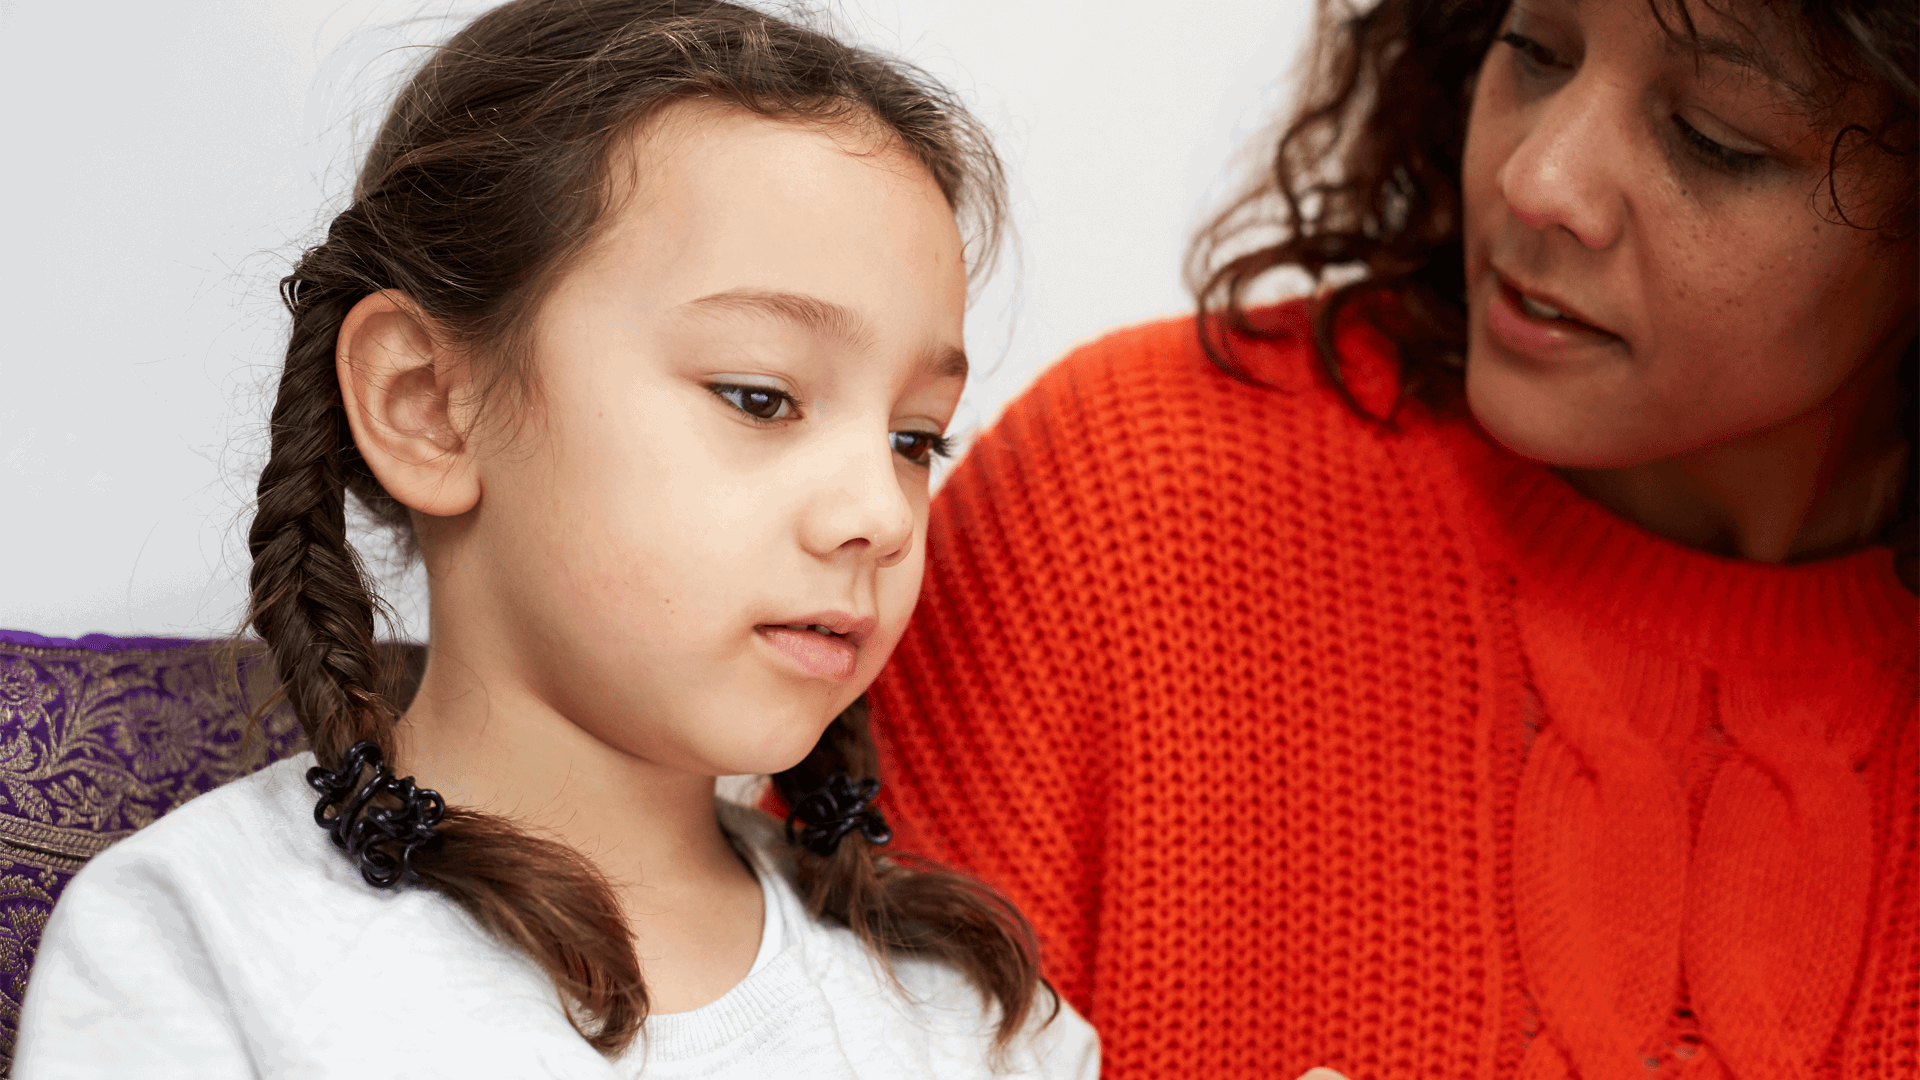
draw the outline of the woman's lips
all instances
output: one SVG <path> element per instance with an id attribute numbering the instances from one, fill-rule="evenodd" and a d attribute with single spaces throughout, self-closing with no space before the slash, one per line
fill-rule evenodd
<path id="1" fill-rule="evenodd" d="M 798 629 L 784 625 L 761 625 L 755 629 L 767 641 L 809 676 L 836 681 L 851 678 L 856 669 L 858 649 L 854 642 L 843 636 L 824 634 L 812 629 Z"/>
<path id="2" fill-rule="evenodd" d="M 1625 344 L 1619 336 L 1568 316 L 1552 317 L 1530 311 L 1527 297 L 1502 276 L 1496 274 L 1493 294 L 1488 303 L 1486 321 L 1488 333 L 1510 351 L 1531 359 L 1549 361 L 1570 358 L 1575 354 Z M 1535 305 L 1553 306 L 1537 299 Z"/>

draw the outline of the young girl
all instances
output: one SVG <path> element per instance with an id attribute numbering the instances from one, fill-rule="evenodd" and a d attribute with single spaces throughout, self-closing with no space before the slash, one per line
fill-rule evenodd
<path id="1" fill-rule="evenodd" d="M 294 322 L 253 529 L 252 624 L 265 638 L 313 751 L 199 799 L 101 856 L 76 877 L 49 923 L 24 1009 L 15 1076 L 598 1076 L 1095 1076 L 1095 1035 L 1039 981 L 1034 938 L 1015 910 L 979 884 L 879 852 L 890 832 L 874 804 L 876 759 L 857 700 L 903 632 L 922 576 L 928 471 L 964 382 L 965 219 L 990 256 L 1002 180 L 981 132 L 947 95 L 874 56 L 719 0 L 517 0 L 480 18 L 432 56 L 390 110 L 348 207 L 284 282 Z M 376 601 L 344 536 L 348 494 L 404 535 L 427 565 L 433 638 L 425 674 L 404 713 L 374 648 Z M 786 825 L 714 800 L 715 776 L 769 772 L 794 811 Z"/>
<path id="2" fill-rule="evenodd" d="M 1313 77 L 1256 193 L 1202 240 L 1197 277 L 1207 314 L 1123 331 L 1078 352 L 1043 377 L 958 466 L 931 513 L 929 578 L 911 630 L 870 696 L 901 838 L 1003 884 L 1050 943 L 1049 978 L 1108 1034 L 1108 1077 L 1229 1077 L 1329 1065 L 1361 1078 L 1908 1080 L 1920 1075 L 1920 645 L 1915 595 L 1916 95 L 1920 7 L 1911 0 L 1364 0 L 1327 6 Z M 1277 268 L 1333 273 L 1319 297 L 1266 307 Z"/>

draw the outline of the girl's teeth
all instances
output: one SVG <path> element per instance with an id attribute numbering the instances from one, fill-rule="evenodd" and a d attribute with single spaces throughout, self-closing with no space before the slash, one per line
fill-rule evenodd
<path id="1" fill-rule="evenodd" d="M 1540 303 L 1522 294 L 1520 297 L 1522 309 L 1528 314 L 1538 318 L 1547 319 L 1558 319 L 1563 317 L 1559 310 Z"/>

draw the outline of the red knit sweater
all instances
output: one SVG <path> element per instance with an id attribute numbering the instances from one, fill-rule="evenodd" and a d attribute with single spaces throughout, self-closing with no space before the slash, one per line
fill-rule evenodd
<path id="1" fill-rule="evenodd" d="M 1279 393 L 1230 381 L 1202 356 L 1189 319 L 1124 331 L 1079 351 L 1042 378 L 960 464 L 933 510 L 928 578 L 911 630 L 871 697 L 901 845 L 972 869 L 1009 892 L 1040 930 L 1050 978 L 1102 1031 L 1107 1077 L 1291 1077 L 1316 1064 L 1371 1078 L 1920 1077 L 1920 893 L 1915 882 L 1920 755 L 1916 718 L 1916 606 L 1883 547 L 1792 568 L 1721 559 L 1651 536 L 1581 498 L 1552 473 L 1491 446 L 1468 419 L 1410 410 L 1393 433 L 1356 419 L 1318 376 L 1297 304 L 1276 313 L 1297 335 L 1245 355 Z M 1360 330 L 1346 337 L 1356 387 L 1374 402 L 1392 388 L 1382 340 Z"/>

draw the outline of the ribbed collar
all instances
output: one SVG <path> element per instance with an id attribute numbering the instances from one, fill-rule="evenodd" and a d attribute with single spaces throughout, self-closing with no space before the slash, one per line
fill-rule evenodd
<path id="1" fill-rule="evenodd" d="M 778 1020 L 789 1020 L 812 1005 L 823 1020 L 831 1021 L 832 1013 L 798 951 L 787 949 L 741 981 L 720 998 L 697 1009 L 682 1013 L 653 1015 L 647 1018 L 643 1037 L 634 1044 L 632 1055 L 640 1061 L 677 1062 L 733 1047 L 737 1052 L 748 1048 L 735 1045 L 757 1032 L 765 1036 L 779 1034 Z"/>
<path id="2" fill-rule="evenodd" d="M 811 1006 L 828 1019 L 832 1014 L 817 983 L 818 972 L 810 970 L 807 942 L 811 926 L 789 878 L 791 868 L 777 860 L 769 849 L 773 835 L 766 819 L 743 807 L 716 798 L 716 809 L 724 830 L 751 867 L 761 887 L 765 913 L 761 943 L 750 973 L 719 999 L 688 1012 L 648 1016 L 643 1037 L 634 1044 L 643 1061 L 681 1061 L 727 1048 L 759 1029 L 764 1033 L 778 1030 L 775 1018 L 789 1018 Z"/>
<path id="3" fill-rule="evenodd" d="M 1912 658 L 1920 647 L 1920 604 L 1895 575 L 1891 548 L 1876 545 L 1833 558 L 1783 565 L 1729 558 L 1696 550 L 1641 529 L 1579 493 L 1555 472 L 1496 447 L 1470 419 L 1443 425 L 1473 533 L 1492 558 L 1509 566 L 1528 601 L 1584 614 L 1591 624 L 1717 665 L 1786 664 L 1797 667 L 1822 656 Z"/>

